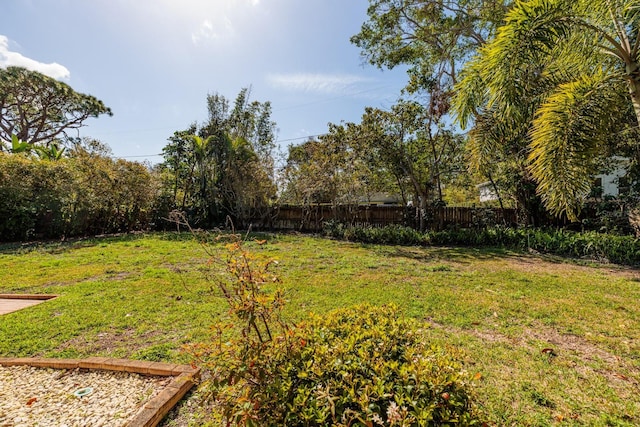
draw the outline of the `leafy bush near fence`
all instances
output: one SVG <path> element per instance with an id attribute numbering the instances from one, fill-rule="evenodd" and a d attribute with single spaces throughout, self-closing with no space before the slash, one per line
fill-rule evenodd
<path id="1" fill-rule="evenodd" d="M 25 239 L 31 236 L 35 230 L 44 225 L 49 225 L 53 228 L 57 228 L 64 220 L 64 216 L 61 212 L 61 206 L 65 204 L 73 188 L 71 171 L 60 163 L 56 162 L 33 161 L 20 156 L 10 156 L 0 153 L 0 240 L 14 240 Z"/>
<path id="2" fill-rule="evenodd" d="M 357 227 L 347 226 L 339 222 L 331 221 L 324 224 L 324 231 L 325 235 L 335 238 L 366 243 L 370 243 L 400 245 L 422 245 L 426 243 L 426 236 L 413 228 L 400 225 L 391 225 L 383 227 Z"/>
<path id="3" fill-rule="evenodd" d="M 624 236 L 592 232 L 577 232 L 560 229 L 544 229 L 493 227 L 481 229 L 456 229 L 441 231 L 429 231 L 422 233 L 407 227 L 394 226 L 381 228 L 355 227 L 333 227 L 327 233 L 330 237 L 365 243 L 413 245 L 441 245 L 487 247 L 499 247 L 520 250 L 532 250 L 543 253 L 569 257 L 590 259 L 628 265 L 640 265 L 640 240 L 632 236 Z"/>
<path id="4" fill-rule="evenodd" d="M 0 153 L 0 241 L 9 241 L 121 232 L 147 229 L 154 220 L 159 191 L 159 181 L 144 165 L 119 159 L 115 160 L 105 156 L 89 155 L 50 161 L 15 154 L 11 155 Z"/>
<path id="5" fill-rule="evenodd" d="M 523 236 L 522 240 L 526 240 L 528 247 L 541 252 L 573 257 L 596 259 L 626 265 L 640 265 L 640 241 L 632 236 L 623 236 L 591 232 L 585 232 L 581 233 L 562 230 L 550 231 L 530 231 Z"/>

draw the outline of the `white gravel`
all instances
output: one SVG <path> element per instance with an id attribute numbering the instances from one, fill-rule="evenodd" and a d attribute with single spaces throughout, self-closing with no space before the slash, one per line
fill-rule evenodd
<path id="1" fill-rule="evenodd" d="M 171 382 L 171 377 L 161 377 L 145 376 L 123 372 L 49 369 L 24 366 L 0 367 L 0 427 L 42 427 L 46 426 L 65 427 L 105 427 L 109 426 L 121 427 L 138 412 L 142 405 L 164 389 Z M 89 387 L 94 390 L 82 398 L 74 396 L 74 391 Z"/>

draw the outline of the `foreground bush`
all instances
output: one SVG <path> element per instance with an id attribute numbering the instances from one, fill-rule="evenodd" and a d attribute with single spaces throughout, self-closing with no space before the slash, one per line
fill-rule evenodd
<path id="1" fill-rule="evenodd" d="M 258 352 L 244 353 L 242 348 L 224 348 L 224 358 L 210 358 L 203 364 L 215 374 L 207 385 L 221 406 L 227 425 L 292 426 L 422 426 L 448 424 L 473 425 L 469 380 L 459 361 L 460 355 L 457 351 L 430 345 L 428 337 L 416 322 L 401 318 L 396 307 L 363 305 L 333 312 L 324 316 L 314 316 L 308 321 L 290 329 L 288 333 L 264 344 Z"/>
<path id="2" fill-rule="evenodd" d="M 475 425 L 476 421 L 472 409 L 471 386 L 467 373 L 462 369 L 461 355 L 457 350 L 430 345 L 428 334 L 417 321 L 403 318 L 395 306 L 377 307 L 365 304 L 332 312 L 322 316 L 311 316 L 308 321 L 289 326 L 281 320 L 280 312 L 284 299 L 279 291 L 268 292 L 263 288 L 278 280 L 269 271 L 272 261 L 260 261 L 246 251 L 239 240 L 227 246 L 229 254 L 226 264 L 227 277 L 222 278 L 219 271 L 211 276 L 217 283 L 237 322 L 227 327 L 216 326 L 217 335 L 213 341 L 189 347 L 197 363 L 211 374 L 204 387 L 216 409 L 212 415 L 212 425 L 243 426 L 395 426 Z M 215 256 L 209 265 L 217 265 Z"/>

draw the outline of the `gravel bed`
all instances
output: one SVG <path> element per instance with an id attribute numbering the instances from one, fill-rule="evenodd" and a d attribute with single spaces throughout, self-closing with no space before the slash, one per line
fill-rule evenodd
<path id="1" fill-rule="evenodd" d="M 0 427 L 42 427 L 46 426 L 67 427 L 106 426 L 121 427 L 138 412 L 142 405 L 156 395 L 170 383 L 172 377 L 156 377 L 122 372 L 48 369 L 24 366 L 0 367 Z M 87 392 L 89 388 L 93 389 L 83 397 L 78 397 L 73 393 L 82 389 Z"/>

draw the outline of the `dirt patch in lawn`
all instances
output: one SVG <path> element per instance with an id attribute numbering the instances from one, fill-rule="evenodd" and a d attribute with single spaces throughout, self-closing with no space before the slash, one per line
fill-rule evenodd
<path id="1" fill-rule="evenodd" d="M 428 319 L 430 326 L 455 334 L 471 335 L 476 338 L 489 343 L 501 343 L 524 348 L 533 354 L 543 354 L 551 358 L 562 357 L 566 359 L 568 364 L 573 366 L 579 374 L 586 376 L 596 374 L 602 375 L 611 383 L 621 383 L 630 384 L 636 387 L 640 385 L 640 370 L 629 361 L 597 346 L 584 338 L 571 334 L 562 334 L 554 329 L 544 326 L 525 328 L 518 337 L 510 337 L 493 330 L 485 329 L 476 329 L 470 330 L 443 325 Z"/>
<path id="2" fill-rule="evenodd" d="M 630 384 L 637 387 L 640 383 L 640 370 L 624 358 L 598 347 L 581 337 L 570 334 L 561 334 L 557 331 L 549 328 L 541 328 L 537 329 L 526 329 L 522 335 L 519 341 L 526 346 L 527 342 L 538 341 L 549 344 L 540 351 L 551 350 L 558 355 L 568 355 L 576 357 L 578 361 L 571 364 L 578 373 L 584 376 L 596 373 L 605 377 L 611 383 L 619 383 Z"/>
<path id="3" fill-rule="evenodd" d="M 79 336 L 75 337 L 59 346 L 57 350 L 62 351 L 68 349 L 74 349 L 82 353 L 95 355 L 100 354 L 111 354 L 124 350 L 123 357 L 130 357 L 139 349 L 167 340 L 161 331 L 150 331 L 139 334 L 134 328 L 129 328 L 121 331 L 106 331 L 100 332 L 91 337 Z"/>
<path id="4" fill-rule="evenodd" d="M 535 340 L 548 343 L 550 347 L 556 348 L 560 351 L 566 352 L 577 355 L 578 357 L 586 362 L 601 361 L 608 364 L 618 364 L 622 362 L 621 358 L 597 347 L 583 338 L 572 334 L 561 334 L 557 331 L 549 328 L 539 328 L 535 329 L 525 329 L 519 341 L 528 341 Z"/>
<path id="5" fill-rule="evenodd" d="M 515 270 L 527 273 L 558 274 L 565 274 L 575 272 L 579 272 L 588 274 L 593 272 L 594 268 L 603 274 L 607 275 L 611 274 L 635 281 L 640 281 L 640 269 L 602 262 L 594 261 L 595 264 L 589 265 L 580 265 L 565 258 L 558 258 L 550 256 L 540 255 L 531 255 L 508 258 L 508 265 Z"/>

